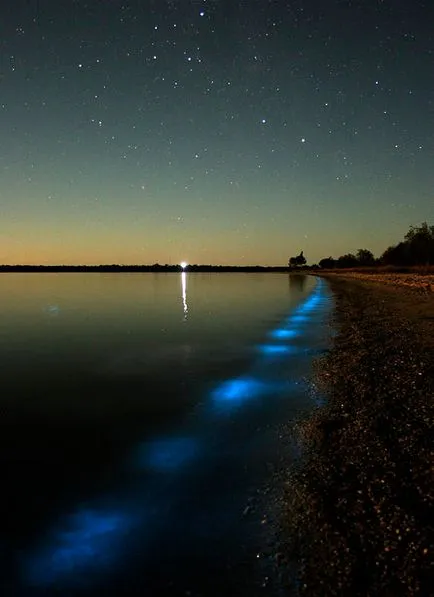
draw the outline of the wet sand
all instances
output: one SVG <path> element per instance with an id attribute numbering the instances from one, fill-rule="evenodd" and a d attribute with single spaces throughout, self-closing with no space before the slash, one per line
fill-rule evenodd
<path id="1" fill-rule="evenodd" d="M 315 388 L 327 396 L 327 404 L 298 426 L 298 437 L 304 456 L 298 469 L 286 475 L 280 543 L 275 558 L 288 594 L 316 596 L 346 595 L 357 596 L 434 595 L 433 576 L 434 453 L 433 442 L 434 402 L 434 294 L 431 290 L 432 276 L 392 275 L 400 281 L 394 283 L 389 276 L 354 274 L 326 274 L 336 297 L 336 310 L 332 324 L 337 330 L 332 350 L 316 363 Z M 298 578 L 294 583 L 294 569 Z"/>

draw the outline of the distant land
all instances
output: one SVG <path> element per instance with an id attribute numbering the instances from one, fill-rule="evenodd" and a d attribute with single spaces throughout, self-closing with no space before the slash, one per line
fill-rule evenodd
<path id="1" fill-rule="evenodd" d="M 434 225 L 429 225 L 426 221 L 417 226 L 411 226 L 401 242 L 395 245 L 389 246 L 378 259 L 369 249 L 359 249 L 356 254 L 348 253 L 340 256 L 336 259 L 331 256 L 323 258 L 316 264 L 308 265 L 303 250 L 297 255 L 289 258 L 287 265 L 275 266 L 252 265 L 248 266 L 200 264 L 190 264 L 186 262 L 181 262 L 177 264 L 165 264 L 155 263 L 151 265 L 141 264 L 58 265 L 0 264 L 0 272 L 101 272 L 105 273 L 148 272 L 264 272 L 295 272 L 341 270 L 359 270 L 381 272 L 385 268 L 391 271 L 407 271 L 411 270 L 417 273 L 431 273 L 434 263 Z"/>
<path id="2" fill-rule="evenodd" d="M 165 265 L 156 264 L 152 265 L 122 265 L 118 264 L 86 265 L 0 265 L 0 273 L 15 272 L 60 273 L 89 272 L 110 273 L 161 272 L 180 272 L 184 271 L 189 272 L 287 272 L 291 269 L 287 266 L 262 266 L 258 265 L 252 266 L 205 265 L 185 265 L 187 266 L 165 264 Z"/>

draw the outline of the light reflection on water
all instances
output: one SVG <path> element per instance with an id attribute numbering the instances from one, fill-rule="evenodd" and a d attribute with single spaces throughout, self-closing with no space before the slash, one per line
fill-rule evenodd
<path id="1" fill-rule="evenodd" d="M 133 466 L 138 474 L 147 472 L 143 485 L 132 491 L 127 477 L 124 488 L 119 486 L 110 500 L 111 508 L 106 508 L 107 496 L 97 499 L 58 522 L 35 550 L 26 554 L 23 563 L 23 572 L 28 586 L 40 587 L 80 585 L 85 578 L 87 585 L 94 578 L 110 574 L 124 560 L 134 536 L 146 536 L 147 543 L 152 543 L 152 537 L 158 535 L 167 521 L 167 504 L 171 503 L 170 510 L 176 513 L 177 489 L 176 479 L 171 486 L 170 495 L 165 494 L 159 483 L 165 484 L 172 478 L 193 474 L 195 463 L 204 462 L 211 464 L 218 461 L 218 452 L 209 449 L 217 433 L 214 429 L 217 421 L 248 417 L 252 408 L 266 409 L 267 402 L 279 396 L 290 399 L 292 390 L 298 382 L 297 371 L 291 360 L 300 363 L 306 348 L 302 343 L 307 329 L 314 324 L 312 317 L 321 317 L 329 303 L 323 282 L 319 281 L 312 293 L 293 309 L 289 317 L 285 317 L 275 329 L 263 329 L 262 336 L 267 339 L 265 344 L 256 345 L 257 350 L 247 370 L 239 375 L 216 384 L 204 398 L 204 406 L 192 424 L 184 424 L 179 421 L 179 432 L 140 442 L 132 451 L 126 468 Z M 187 272 L 181 272 L 181 293 L 183 321 L 194 326 L 194 318 L 190 319 L 187 301 Z M 280 367 L 282 361 L 287 363 L 284 375 Z M 166 496 L 164 509 L 161 500 L 162 492 Z M 226 334 L 233 333 L 231 327 L 226 327 Z M 218 434 L 223 430 L 219 424 Z M 152 512 L 151 519 L 146 512 Z"/>
<path id="2" fill-rule="evenodd" d="M 184 320 L 187 320 L 188 314 L 187 293 L 187 275 L 185 271 L 182 271 L 181 276 L 182 301 L 183 307 Z"/>

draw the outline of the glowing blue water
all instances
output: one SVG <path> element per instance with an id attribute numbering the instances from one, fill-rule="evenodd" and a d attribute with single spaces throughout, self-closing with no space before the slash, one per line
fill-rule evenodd
<path id="1" fill-rule="evenodd" d="M 107 569 L 122 553 L 122 541 L 134 522 L 130 514 L 124 511 L 99 511 L 84 509 L 72 515 L 64 524 L 64 528 L 54 531 L 46 543 L 34 557 L 29 559 L 26 568 L 27 576 L 30 584 L 44 586 L 56 583 L 61 579 L 70 578 L 74 583 L 83 584 L 90 569 Z"/>
<path id="2" fill-rule="evenodd" d="M 295 330 L 291 329 L 280 328 L 270 332 L 270 336 L 275 339 L 281 340 L 292 339 L 298 336 L 299 334 L 300 333 Z"/>
<path id="3" fill-rule="evenodd" d="M 278 344 L 267 344 L 259 346 L 259 351 L 264 355 L 276 356 L 280 355 L 282 356 L 286 356 L 290 354 L 294 354 L 298 352 L 298 348 L 297 347 Z"/>
<path id="4" fill-rule="evenodd" d="M 197 439 L 189 437 L 172 437 L 157 440 L 153 442 L 146 443 L 140 450 L 141 456 L 140 461 L 142 466 L 150 468 L 154 470 L 166 473 L 174 471 L 190 463 L 199 452 L 201 447 Z"/>
<path id="5" fill-rule="evenodd" d="M 90 508 L 81 509 L 53 528 L 38 549 L 26 555 L 23 570 L 27 585 L 31 587 L 69 586 L 85 580 L 90 583 L 97 574 L 109 575 L 131 549 L 132 537 L 146 535 L 149 542 L 160 535 L 170 520 L 171 512 L 176 512 L 176 503 L 184 499 L 185 485 L 182 481 L 194 473 L 194 464 L 204 462 L 209 466 L 218 460 L 218 453 L 209 447 L 219 440 L 223 421 L 241 418 L 241 412 L 249 412 L 252 408 L 263 409 L 269 400 L 273 401 L 279 396 L 288 398 L 295 387 L 300 381 L 291 359 L 300 367 L 309 357 L 304 356 L 307 347 L 303 345 L 304 329 L 323 316 L 329 304 L 324 285 L 320 280 L 314 292 L 306 299 L 275 329 L 266 334 L 270 340 L 256 348 L 258 356 L 248 371 L 237 377 L 229 379 L 216 385 L 204 399 L 204 407 L 193 421 L 186 424 L 180 432 L 143 442 L 134 451 L 133 466 L 137 474 L 144 472 L 156 475 L 134 490 L 133 498 L 130 490 L 126 485 L 124 494 L 120 492 L 110 501 L 116 505 L 110 510 L 98 505 L 98 501 Z M 170 499 L 166 500 L 164 509 L 160 500 L 164 485 L 172 478 Z M 152 526 L 145 512 L 144 504 L 152 500 Z M 280 367 L 283 359 L 286 364 L 285 375 Z"/>
<path id="6" fill-rule="evenodd" d="M 253 378 L 246 377 L 227 381 L 222 384 L 212 392 L 211 396 L 212 402 L 216 405 L 218 409 L 230 410 L 231 411 L 242 405 L 246 402 L 259 396 L 266 391 L 267 388 L 265 384 Z"/>

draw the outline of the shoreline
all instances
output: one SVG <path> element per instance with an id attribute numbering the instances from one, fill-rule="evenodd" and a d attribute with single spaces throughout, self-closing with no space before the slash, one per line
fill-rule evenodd
<path id="1" fill-rule="evenodd" d="M 431 576 L 433 572 L 433 548 L 434 478 L 433 469 L 434 455 L 430 438 L 434 421 L 434 293 L 413 285 L 393 285 L 378 278 L 374 281 L 362 274 L 350 279 L 343 274 L 325 274 L 336 297 L 336 310 L 333 322 L 337 330 L 331 350 L 315 364 L 315 385 L 327 398 L 327 403 L 298 425 L 298 437 L 305 457 L 297 468 L 286 473 L 279 546 L 279 560 L 289 577 L 298 569 L 296 582 L 290 583 L 295 594 L 312 596 L 333 595 L 431 595 Z"/>
<path id="2" fill-rule="evenodd" d="M 362 282 L 370 282 L 393 288 L 393 289 L 402 288 L 409 290 L 414 290 L 420 292 L 434 292 L 434 273 L 425 273 L 415 271 L 411 272 L 363 271 L 351 270 L 353 271 L 329 271 L 325 273 L 317 272 L 318 276 L 326 278 L 331 281 L 334 279 L 344 279 Z"/>

